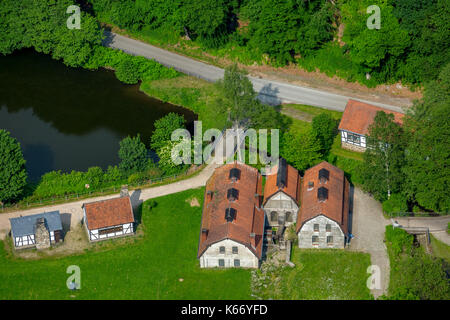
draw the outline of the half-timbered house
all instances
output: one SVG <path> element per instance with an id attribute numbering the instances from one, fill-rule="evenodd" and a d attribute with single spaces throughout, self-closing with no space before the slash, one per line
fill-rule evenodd
<path id="1" fill-rule="evenodd" d="M 14 218 L 10 218 L 11 230 L 11 234 L 15 248 L 26 248 L 35 247 L 39 249 L 47 248 L 63 240 L 63 230 L 59 211 L 52 211 L 54 212 L 49 212 Z"/>
<path id="2" fill-rule="evenodd" d="M 124 196 L 122 197 L 83 204 L 83 220 L 90 241 L 95 241 L 104 240 L 110 238 L 132 235 L 134 232 L 134 217 L 131 202 L 129 196 Z"/>
<path id="3" fill-rule="evenodd" d="M 347 104 L 338 128 L 341 136 L 341 144 L 343 148 L 359 152 L 364 152 L 367 147 L 367 137 L 369 133 L 369 127 L 374 121 L 374 119 L 378 111 L 382 111 L 386 113 L 394 115 L 394 121 L 402 125 L 403 114 L 401 113 L 388 110 L 372 105 L 358 101 L 353 100 L 349 100 Z"/>

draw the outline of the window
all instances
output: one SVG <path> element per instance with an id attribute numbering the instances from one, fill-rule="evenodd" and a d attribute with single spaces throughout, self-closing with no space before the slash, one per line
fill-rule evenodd
<path id="1" fill-rule="evenodd" d="M 314 224 L 314 232 L 319 232 L 319 224 Z"/>
<path id="2" fill-rule="evenodd" d="M 119 232 L 123 231 L 123 226 L 117 226 L 119 227 L 114 227 L 103 229 L 98 231 L 99 235 L 103 235 L 111 233 Z"/>
<path id="3" fill-rule="evenodd" d="M 317 236 L 312 236 L 312 244 L 318 244 L 319 240 L 319 237 Z"/>
<path id="4" fill-rule="evenodd" d="M 332 244 L 333 242 L 333 237 L 331 236 L 327 236 L 327 244 Z"/>
<path id="5" fill-rule="evenodd" d="M 347 133 L 347 141 L 351 143 L 359 145 L 360 143 L 360 136 L 355 134 L 349 133 Z"/>
<path id="6" fill-rule="evenodd" d="M 286 220 L 287 222 L 291 222 L 293 221 L 292 217 L 292 213 L 290 212 L 286 212 Z"/>
<path id="7" fill-rule="evenodd" d="M 224 267 L 225 266 L 224 259 L 219 259 L 218 263 L 219 261 L 219 267 Z"/>
<path id="8" fill-rule="evenodd" d="M 271 221 L 277 221 L 278 217 L 278 213 L 274 211 L 272 212 L 271 213 Z"/>
<path id="9" fill-rule="evenodd" d="M 326 224 L 326 232 L 331 232 L 331 224 Z"/>
<path id="10" fill-rule="evenodd" d="M 236 267 L 240 267 L 240 260 L 238 259 L 234 259 L 234 266 Z"/>
<path id="11" fill-rule="evenodd" d="M 238 247 L 234 246 L 232 248 L 232 252 L 233 254 L 237 254 L 238 252 Z"/>
<path id="12" fill-rule="evenodd" d="M 225 252 L 225 248 L 226 247 L 222 246 L 219 248 L 219 252 L 222 254 L 226 253 Z"/>

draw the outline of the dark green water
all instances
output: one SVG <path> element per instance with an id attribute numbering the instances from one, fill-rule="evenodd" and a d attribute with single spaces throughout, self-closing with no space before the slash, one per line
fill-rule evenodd
<path id="1" fill-rule="evenodd" d="M 141 134 L 141 138 L 148 147 L 154 121 L 171 112 L 184 115 L 189 126 L 194 120 L 196 115 L 186 109 L 180 108 L 151 98 L 140 92 L 137 85 L 125 85 L 118 81 L 112 71 L 106 70 L 91 71 L 66 67 L 62 62 L 53 60 L 48 56 L 37 53 L 31 50 L 23 50 L 12 55 L 0 57 L 0 128 L 8 130 L 20 142 L 25 157 L 30 178 L 35 181 L 43 174 L 52 170 L 70 171 L 75 170 L 84 170 L 92 166 L 99 166 L 106 169 L 108 165 L 118 164 L 119 141 L 128 135 Z"/>

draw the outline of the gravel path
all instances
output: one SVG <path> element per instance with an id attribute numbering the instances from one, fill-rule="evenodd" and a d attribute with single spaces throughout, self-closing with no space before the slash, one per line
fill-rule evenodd
<path id="1" fill-rule="evenodd" d="M 227 151 L 225 146 L 230 143 L 234 145 L 234 140 L 232 135 L 226 137 L 226 144 L 223 139 L 218 142 L 216 150 L 223 149 L 224 157 L 220 157 L 220 153 L 216 152 L 216 157 L 200 173 L 193 177 L 170 184 L 144 189 L 137 189 L 130 192 L 130 196 L 133 208 L 137 208 L 143 201 L 154 198 L 180 192 L 186 190 L 205 186 L 207 181 L 213 173 L 215 169 L 222 164 L 223 160 L 228 158 L 234 152 L 233 148 Z M 82 207 L 83 203 L 98 201 L 118 197 L 119 193 L 110 195 L 84 199 L 76 202 L 72 202 L 43 207 L 0 214 L 0 239 L 4 239 L 11 229 L 9 218 L 59 210 L 65 225 L 74 226 L 81 222 L 83 216 Z"/>
<path id="2" fill-rule="evenodd" d="M 412 227 L 423 227 L 428 228 L 431 234 L 439 240 L 448 245 L 450 245 L 450 236 L 447 232 L 447 227 L 450 222 L 450 215 L 440 217 L 398 217 L 394 218 L 400 225 L 407 228 Z"/>
<path id="3" fill-rule="evenodd" d="M 383 294 L 387 294 L 387 290 L 389 282 L 390 265 L 386 247 L 384 241 L 385 226 L 391 222 L 383 217 L 381 204 L 370 196 L 358 188 L 353 188 L 354 192 L 353 197 L 353 205 L 351 231 L 354 237 L 351 241 L 350 250 L 366 252 L 371 255 L 371 264 L 379 267 L 381 274 L 381 288 L 370 290 L 376 299 Z"/>

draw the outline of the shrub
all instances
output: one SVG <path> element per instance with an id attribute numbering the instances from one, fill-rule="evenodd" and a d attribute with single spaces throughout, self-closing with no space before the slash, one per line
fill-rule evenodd
<path id="1" fill-rule="evenodd" d="M 414 237 L 402 229 L 398 228 L 395 228 L 391 225 L 386 226 L 386 231 L 385 236 L 391 247 L 393 253 L 397 256 L 401 253 L 412 248 Z"/>
<path id="2" fill-rule="evenodd" d="M 389 199 L 383 202 L 382 205 L 383 210 L 386 214 L 391 215 L 396 212 L 406 212 L 408 209 L 406 198 L 401 194 L 397 193 L 398 194 L 392 194 Z"/>
<path id="3" fill-rule="evenodd" d="M 116 70 L 116 76 L 120 81 L 125 83 L 128 84 L 136 84 L 141 78 L 141 74 L 139 69 L 139 65 L 131 58 L 128 58 L 121 61 Z"/>

